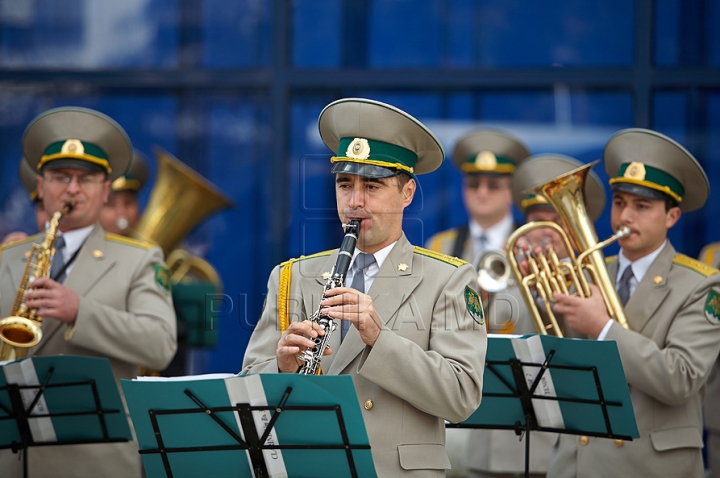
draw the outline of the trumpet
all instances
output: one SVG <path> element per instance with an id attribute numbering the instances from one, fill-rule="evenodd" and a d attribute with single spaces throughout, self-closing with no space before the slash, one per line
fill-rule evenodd
<path id="1" fill-rule="evenodd" d="M 476 270 L 478 271 L 477 280 L 480 289 L 489 293 L 495 293 L 503 291 L 515 283 L 512 274 L 512 270 L 506 254 L 503 250 L 489 250 L 482 253 L 474 265 Z"/>
<path id="2" fill-rule="evenodd" d="M 630 233 L 628 227 L 622 227 L 610 238 L 599 242 L 592 222 L 586 210 L 583 189 L 587 174 L 597 161 L 572 170 L 536 188 L 531 192 L 544 196 L 559 214 L 565 229 L 550 221 L 532 222 L 520 227 L 507 240 L 507 253 L 509 262 L 538 333 L 564 336 L 550 304 L 554 291 L 566 294 L 572 293 L 581 297 L 590 297 L 589 283 L 585 275 L 586 272 L 594 284 L 599 288 L 609 315 L 624 327 L 628 328 L 627 320 L 613 283 L 608 275 L 601 249 Z M 552 248 L 537 254 L 526 250 L 529 274 L 523 277 L 515 251 L 518 240 L 534 228 L 550 228 L 555 230 L 561 237 L 569 256 L 569 261 L 561 261 Z M 533 293 L 535 292 L 545 311 L 545 318 L 540 312 Z M 580 251 L 576 257 L 574 250 Z"/>
<path id="3" fill-rule="evenodd" d="M 14 360 L 27 357 L 30 348 L 39 343 L 42 337 L 42 317 L 37 316 L 37 309 L 28 308 L 25 302 L 25 294 L 34 280 L 49 277 L 51 265 L 55 252 L 54 243 L 56 239 L 60 220 L 65 215 L 72 211 L 74 204 L 67 202 L 60 211 L 54 213 L 50 221 L 49 227 L 42 242 L 32 246 L 22 278 L 15 298 L 10 316 L 0 320 L 0 361 Z"/>

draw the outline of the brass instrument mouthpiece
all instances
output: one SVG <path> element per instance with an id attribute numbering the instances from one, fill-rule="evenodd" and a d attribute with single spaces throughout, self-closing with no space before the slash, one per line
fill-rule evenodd
<path id="1" fill-rule="evenodd" d="M 75 205 L 75 203 L 71 202 L 69 202 L 65 204 L 61 210 L 63 213 L 64 214 L 69 214 L 74 209 Z"/>
<path id="2" fill-rule="evenodd" d="M 617 231 L 615 235 L 615 237 L 619 239 L 625 237 L 629 235 L 631 231 L 630 230 L 627 226 L 621 226 Z"/>

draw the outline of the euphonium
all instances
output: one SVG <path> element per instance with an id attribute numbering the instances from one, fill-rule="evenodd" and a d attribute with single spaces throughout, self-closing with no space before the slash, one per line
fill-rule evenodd
<path id="1" fill-rule="evenodd" d="M 54 244 L 56 239 L 58 227 L 62 216 L 72 211 L 74 204 L 68 203 L 59 211 L 54 213 L 50 221 L 49 227 L 42 242 L 33 245 L 29 253 L 26 266 L 12 307 L 11 316 L 0 320 L 0 361 L 14 360 L 27 357 L 30 348 L 36 345 L 42 339 L 42 317 L 37 316 L 37 309 L 28 308 L 25 302 L 25 294 L 34 280 L 49 277 L 51 265 L 55 252 Z"/>
<path id="2" fill-rule="evenodd" d="M 508 238 L 507 251 L 510 264 L 537 331 L 541 334 L 563 335 L 550 304 L 554 291 L 566 294 L 572 292 L 581 297 L 587 297 L 591 294 L 585 272 L 600 290 L 609 315 L 624 327 L 628 328 L 627 320 L 613 283 L 609 277 L 601 249 L 629 233 L 628 228 L 622 227 L 613 236 L 599 243 L 594 226 L 586 210 L 583 190 L 587 174 L 597 161 L 568 172 L 534 189 L 532 193 L 544 196 L 557 212 L 568 232 L 553 222 L 546 221 L 532 222 L 520 227 Z M 529 274 L 522 276 L 515 253 L 516 242 L 533 228 L 552 228 L 561 236 L 569 256 L 569 262 L 561 261 L 552 249 L 536 254 L 532 251 L 527 251 Z M 537 297 L 544 308 L 546 319 L 540 313 L 533 291 L 537 292 Z M 580 253 L 575 257 L 574 249 Z"/>
<path id="3" fill-rule="evenodd" d="M 306 375 L 316 375 L 320 373 L 320 363 L 324 352 L 329 345 L 332 332 L 337 328 L 333 318 L 323 313 L 321 304 L 310 319 L 313 322 L 319 324 L 326 334 L 313 339 L 315 345 L 299 354 L 298 359 L 304 363 L 299 368 L 298 373 Z M 347 272 L 351 262 L 357 239 L 360 224 L 360 220 L 351 220 L 345 227 L 345 235 L 338 254 L 336 262 L 326 283 L 321 300 L 325 298 L 328 291 L 334 288 L 343 286 Z"/>

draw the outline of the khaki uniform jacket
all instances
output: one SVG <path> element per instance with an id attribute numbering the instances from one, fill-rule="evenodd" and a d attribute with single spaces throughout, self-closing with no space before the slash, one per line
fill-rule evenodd
<path id="1" fill-rule="evenodd" d="M 176 351 L 176 321 L 170 293 L 157 282 L 155 265 L 165 268 L 160 248 L 108 234 L 97 224 L 83 245 L 71 270 L 63 284 L 79 295 L 79 308 L 75 325 L 70 328 L 61 322 L 49 317 L 43 318 L 43 339 L 32 352 L 36 357 L 63 354 L 108 357 L 116 380 L 136 378 L 138 365 L 160 370 L 170 362 Z M 136 441 L 127 443 L 73 445 L 32 447 L 28 455 L 30 477 L 100 476 L 105 477 L 141 477 L 141 465 Z M 30 249 L 32 242 L 40 242 L 45 235 L 39 234 L 30 240 L 12 244 L 3 249 L 0 258 L 0 312 L 4 318 L 9 315 L 26 264 L 25 253 Z M 19 467 L 18 473 L 6 475 L 21 477 L 21 461 L 7 449 L 0 452 L 3 478 L 8 466 Z"/>
<path id="2" fill-rule="evenodd" d="M 705 427 L 713 432 L 711 433 L 720 434 L 720 356 L 714 365 L 713 369 L 707 383 L 707 390 L 705 399 L 704 416 Z M 720 268 L 720 242 L 715 242 L 704 247 L 700 254 L 700 260 L 716 268 Z"/>
<path id="3" fill-rule="evenodd" d="M 458 232 L 458 228 L 451 229 L 439 232 L 429 238 L 426 243 L 426 247 L 433 251 L 440 252 L 444 254 L 451 255 L 453 251 Z M 463 246 L 462 253 L 459 258 L 473 265 L 476 258 L 475 256 L 472 237 L 468 232 L 468 235 Z"/>
<path id="4" fill-rule="evenodd" d="M 612 324 L 605 340 L 616 340 L 628 383 L 641 439 L 617 443 L 612 439 L 592 438 L 586 439 L 570 435 L 561 435 L 548 473 L 549 477 L 621 476 L 674 477 L 703 477 L 701 409 L 707 377 L 720 349 L 720 327 L 716 319 L 706 315 L 706 308 L 712 309 L 709 301 L 720 288 L 720 274 L 685 256 L 678 255 L 669 241 L 650 267 L 625 307 L 630 329 L 626 330 L 616 323 Z M 607 269 L 612 280 L 616 279 L 618 264 L 614 259 Z"/>
<path id="5" fill-rule="evenodd" d="M 445 436 L 444 419 L 454 422 L 463 421 L 480 405 L 486 344 L 485 326 L 474 320 L 466 305 L 466 287 L 476 291 L 475 276 L 471 265 L 451 265 L 447 259 L 428 257 L 423 250 L 415 250 L 403 234 L 383 264 L 369 291 L 384 327 L 372 348 L 363 343 L 357 330 L 352 326 L 341 346 L 339 328 L 331 338 L 330 345 L 334 353 L 321 361 L 326 374 L 348 374 L 352 376 L 371 445 L 373 459 L 379 477 L 411 476 L 416 477 L 443 477 L 450 463 L 444 449 Z M 277 373 L 276 349 L 279 338 L 277 299 L 280 266 L 272 271 L 268 284 L 269 291 L 265 308 L 252 336 L 244 357 L 243 373 Z M 290 319 L 307 320 L 317 309 L 326 281 L 321 275 L 331 271 L 336 261 L 337 251 L 329 255 L 310 256 L 293 264 L 290 294 Z"/>

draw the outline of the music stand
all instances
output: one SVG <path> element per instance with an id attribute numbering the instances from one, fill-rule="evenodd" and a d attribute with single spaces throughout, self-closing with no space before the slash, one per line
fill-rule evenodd
<path id="1" fill-rule="evenodd" d="M 615 342 L 559 338 L 545 335 L 534 335 L 521 337 L 489 336 L 484 380 L 483 401 L 477 411 L 463 423 L 447 424 L 447 428 L 477 428 L 514 430 L 517 435 L 525 438 L 525 477 L 529 476 L 530 438 L 531 431 L 539 431 L 631 440 L 639 436 L 626 380 Z M 527 360 L 531 355 L 536 360 Z"/>
<path id="2" fill-rule="evenodd" d="M 261 478 L 275 476 L 307 476 L 308 471 L 313 477 L 376 477 L 368 440 L 351 376 L 302 376 L 294 374 L 258 374 L 223 378 L 180 377 L 161 379 L 121 381 L 135 428 L 146 473 L 149 478 L 172 478 L 195 477 L 202 473 L 208 476 L 232 476 Z"/>
<path id="3" fill-rule="evenodd" d="M 10 449 L 15 453 L 23 452 L 23 476 L 28 477 L 28 455 L 30 447 L 119 442 L 131 441 L 132 437 L 108 358 L 72 356 L 49 356 L 28 358 L 0 365 L 0 449 Z"/>

